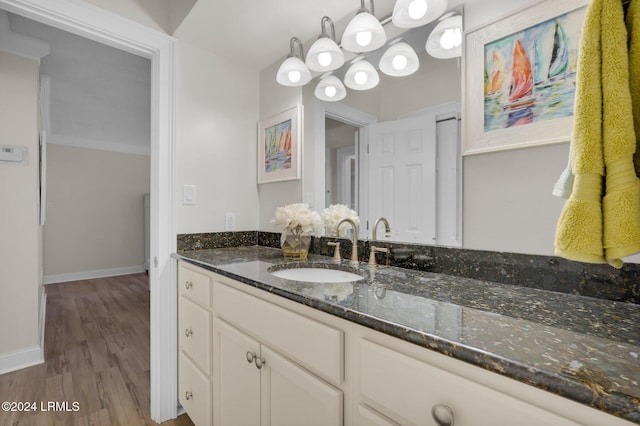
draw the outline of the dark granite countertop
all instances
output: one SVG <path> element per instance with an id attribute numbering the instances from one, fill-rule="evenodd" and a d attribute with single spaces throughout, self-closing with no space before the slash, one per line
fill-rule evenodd
<path id="1" fill-rule="evenodd" d="M 441 274 L 390 267 L 370 268 L 365 262 L 354 268 L 345 260 L 339 262 L 324 256 L 313 255 L 302 265 L 283 259 L 280 250 L 261 246 L 241 247 L 180 252 L 178 257 L 217 273 L 351 321 L 551 392 L 640 424 L 640 305 L 606 300 Z M 308 283 L 277 278 L 270 271 L 293 266 L 340 268 L 364 276 L 363 280 L 347 283 Z"/>

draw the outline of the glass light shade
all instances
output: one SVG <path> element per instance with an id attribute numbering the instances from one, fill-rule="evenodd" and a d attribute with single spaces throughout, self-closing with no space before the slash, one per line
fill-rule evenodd
<path id="1" fill-rule="evenodd" d="M 447 18 L 441 21 L 434 29 L 429 36 L 425 48 L 428 53 L 435 58 L 444 59 L 460 57 L 462 53 L 462 16 L 456 15 Z"/>
<path id="2" fill-rule="evenodd" d="M 295 56 L 289 56 L 281 65 L 276 75 L 276 79 L 279 84 L 292 87 L 301 86 L 307 83 L 311 80 L 311 73 L 303 61 Z"/>
<path id="3" fill-rule="evenodd" d="M 328 37 L 320 37 L 313 43 L 306 56 L 306 64 L 309 69 L 313 71 L 322 72 L 332 71 L 341 67 L 344 63 L 345 59 L 342 51 L 335 41 Z"/>
<path id="4" fill-rule="evenodd" d="M 397 0 L 394 6 L 392 17 L 392 21 L 395 26 L 401 28 L 412 28 L 421 26 L 433 21 L 442 15 L 447 10 L 447 0 Z"/>
<path id="5" fill-rule="evenodd" d="M 419 60 L 417 55 L 411 46 L 404 42 L 398 42 L 391 45 L 382 56 L 379 63 L 380 70 L 385 74 L 391 76 L 407 76 L 417 71 L 419 67 Z"/>
<path id="6" fill-rule="evenodd" d="M 344 84 L 348 87 L 355 90 L 367 90 L 376 86 L 379 82 L 379 76 L 375 68 L 370 63 L 365 60 L 359 60 L 351 65 L 347 71 L 344 78 Z"/>
<path id="7" fill-rule="evenodd" d="M 383 46 L 387 42 L 386 34 L 381 24 L 377 18 L 368 12 L 360 12 L 349 22 L 343 34 L 341 41 L 342 47 L 346 50 L 353 52 L 367 52 L 375 50 Z"/>
<path id="8" fill-rule="evenodd" d="M 346 89 L 342 82 L 334 75 L 328 75 L 320 80 L 315 89 L 314 93 L 316 97 L 321 100 L 331 102 L 342 100 L 346 97 Z"/>

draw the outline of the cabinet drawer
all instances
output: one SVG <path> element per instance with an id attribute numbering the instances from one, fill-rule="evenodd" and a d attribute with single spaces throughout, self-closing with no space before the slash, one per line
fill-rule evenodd
<path id="1" fill-rule="evenodd" d="M 299 364 L 335 384 L 341 383 L 343 378 L 343 369 L 344 339 L 343 332 L 291 311 L 242 292 L 220 283 L 214 282 L 214 309 L 215 313 L 226 320 L 256 337 L 262 342 L 268 344 Z"/>
<path id="2" fill-rule="evenodd" d="M 578 425 L 569 420 L 484 386 L 367 340 L 361 339 L 359 346 L 359 364 L 360 368 L 358 388 L 361 396 L 367 404 L 384 415 L 401 424 L 430 425 L 435 424 L 430 410 L 438 404 L 451 408 L 456 426 L 473 425 L 478 424 L 478 420 L 493 426 L 532 425 L 552 424 L 558 426 Z M 440 410 L 442 416 L 446 416 L 446 412 Z"/>
<path id="3" fill-rule="evenodd" d="M 178 295 L 185 296 L 207 308 L 211 307 L 211 286 L 212 280 L 210 276 L 201 273 L 181 264 L 178 270 Z"/>
<path id="4" fill-rule="evenodd" d="M 178 309 L 178 338 L 179 348 L 191 357 L 194 361 L 207 375 L 211 375 L 211 355 L 212 351 L 211 346 L 211 314 L 206 310 L 192 302 L 184 297 L 180 297 Z"/>
<path id="5" fill-rule="evenodd" d="M 183 353 L 179 353 L 179 368 L 178 381 L 179 401 L 195 425 L 211 425 L 212 391 L 211 382 Z"/>

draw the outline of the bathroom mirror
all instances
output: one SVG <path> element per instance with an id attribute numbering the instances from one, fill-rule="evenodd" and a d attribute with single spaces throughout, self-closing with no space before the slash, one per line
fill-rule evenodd
<path id="1" fill-rule="evenodd" d="M 416 73 L 403 77 L 390 77 L 379 71 L 380 83 L 373 89 L 362 91 L 348 89 L 346 98 L 338 102 L 325 102 L 317 100 L 312 92 L 318 82 L 314 80 L 304 92 L 304 104 L 316 103 L 316 140 L 321 142 L 315 146 L 315 208 L 319 211 L 332 204 L 345 204 L 357 211 L 361 219 L 360 238 L 371 238 L 373 222 L 382 215 L 390 221 L 392 233 L 388 240 L 413 243 L 461 246 L 461 183 L 460 138 L 461 58 L 435 59 L 425 52 L 425 43 L 436 22 L 421 27 L 408 30 L 401 35 L 402 41 L 412 46 L 418 55 L 420 66 Z M 366 54 L 364 58 L 377 68 L 385 48 Z M 349 62 L 334 74 L 342 80 Z M 384 229 L 379 229 L 377 235 L 384 239 Z"/>

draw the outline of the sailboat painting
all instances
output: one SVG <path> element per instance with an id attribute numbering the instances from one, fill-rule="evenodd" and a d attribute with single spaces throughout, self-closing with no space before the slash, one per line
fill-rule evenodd
<path id="1" fill-rule="evenodd" d="M 265 148 L 264 156 L 265 171 L 267 173 L 291 168 L 292 164 L 292 120 L 289 119 L 270 127 L 265 128 L 264 134 L 265 140 L 264 148 Z"/>
<path id="2" fill-rule="evenodd" d="M 484 45 L 484 132 L 571 116 L 573 112 L 579 39 L 586 8 L 580 8 L 491 42 Z"/>

